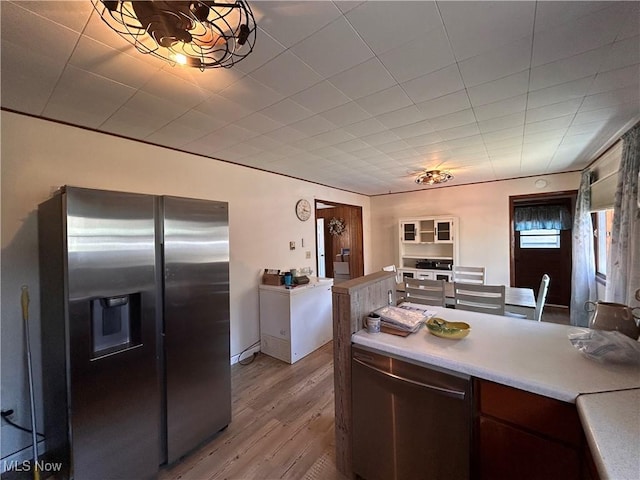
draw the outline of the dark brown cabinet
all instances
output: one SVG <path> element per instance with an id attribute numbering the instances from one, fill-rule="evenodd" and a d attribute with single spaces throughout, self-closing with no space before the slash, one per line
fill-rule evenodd
<path id="1" fill-rule="evenodd" d="M 505 479 L 509 478 L 545 480 L 549 479 L 580 480 L 580 467 L 579 450 L 556 441 L 498 421 L 493 419 L 481 416 L 479 420 L 479 479 Z"/>
<path id="2" fill-rule="evenodd" d="M 550 479 L 577 480 L 590 477 L 594 472 L 586 468 L 588 451 L 575 405 L 488 381 L 475 379 L 476 404 L 474 477 L 488 480 L 508 478 L 545 480 Z"/>

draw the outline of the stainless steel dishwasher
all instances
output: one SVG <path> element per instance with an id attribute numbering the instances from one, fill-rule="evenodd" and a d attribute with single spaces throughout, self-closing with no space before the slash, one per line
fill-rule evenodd
<path id="1" fill-rule="evenodd" d="M 468 479 L 470 475 L 472 431 L 472 383 L 469 376 L 436 368 L 429 368 L 393 358 L 353 345 L 352 352 L 353 473 L 367 480 L 416 479 Z"/>

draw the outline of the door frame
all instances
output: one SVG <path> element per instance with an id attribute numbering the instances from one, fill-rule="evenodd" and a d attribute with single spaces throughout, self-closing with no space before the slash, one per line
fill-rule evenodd
<path id="1" fill-rule="evenodd" d="M 515 285 L 515 248 L 514 213 L 515 206 L 523 204 L 532 203 L 539 201 L 548 201 L 558 199 L 571 199 L 571 205 L 572 217 L 575 210 L 576 201 L 578 190 L 563 191 L 543 193 L 509 196 L 509 200 L 510 250 L 510 286 Z"/>
<path id="2" fill-rule="evenodd" d="M 326 218 L 318 215 L 319 211 L 326 210 L 318 204 L 339 208 L 345 211 L 349 214 L 349 218 L 344 218 L 347 225 L 348 241 L 350 252 L 349 266 L 350 270 L 351 278 L 353 278 L 364 275 L 363 226 L 363 210 L 362 206 L 339 203 L 334 201 L 318 199 L 315 199 L 315 218 Z M 331 235 L 327 234 L 328 223 L 326 220 L 325 225 L 325 270 L 327 275 L 333 275 L 333 261 L 337 252 L 332 248 L 327 247 L 327 239 L 331 239 Z M 358 223 L 354 226 L 353 219 L 358 219 Z M 318 236 L 316 221 L 316 239 Z M 318 260 L 316 248 L 316 265 Z"/>

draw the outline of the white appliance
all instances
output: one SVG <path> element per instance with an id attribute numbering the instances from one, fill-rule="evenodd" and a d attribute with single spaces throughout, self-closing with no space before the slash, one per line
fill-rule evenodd
<path id="1" fill-rule="evenodd" d="M 283 286 L 260 285 L 259 295 L 260 303 L 261 352 L 292 364 L 317 349 L 331 340 L 333 335 L 332 320 L 332 291 L 333 279 L 320 278 L 311 280 L 308 285 L 300 285 L 290 289 Z"/>

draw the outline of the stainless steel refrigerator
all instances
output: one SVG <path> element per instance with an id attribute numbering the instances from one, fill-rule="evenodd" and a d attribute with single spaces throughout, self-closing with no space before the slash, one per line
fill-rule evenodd
<path id="1" fill-rule="evenodd" d="M 228 425 L 231 419 L 229 325 L 229 252 L 227 203 L 180 198 L 65 187 L 38 208 L 45 439 L 48 458 L 62 462 L 67 476 L 74 478 L 129 479 L 155 477 L 161 464 L 175 461 Z"/>

